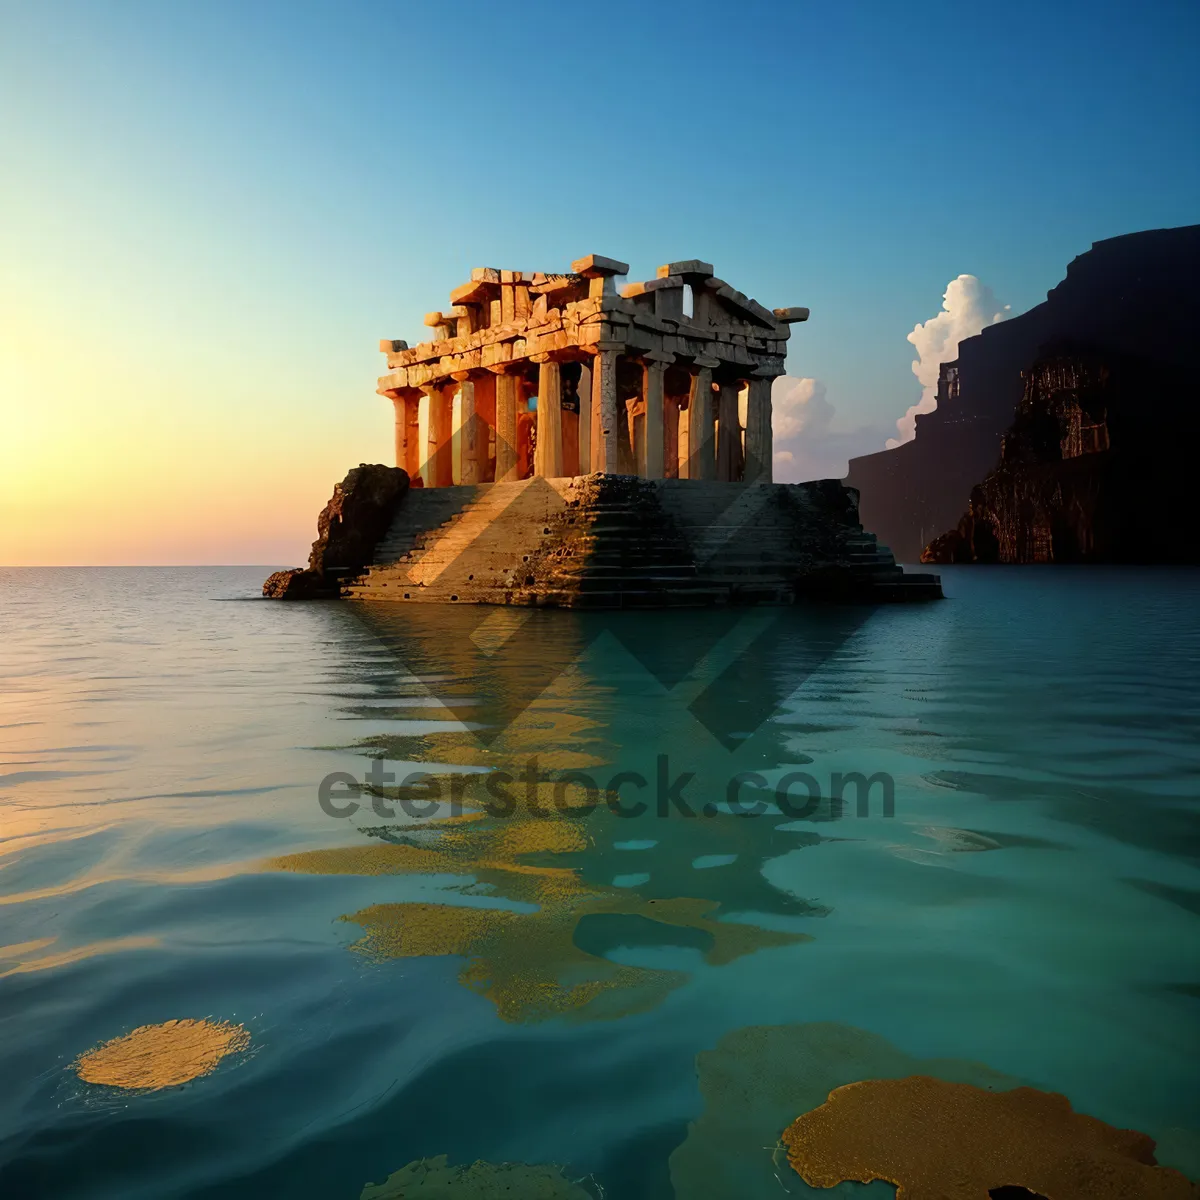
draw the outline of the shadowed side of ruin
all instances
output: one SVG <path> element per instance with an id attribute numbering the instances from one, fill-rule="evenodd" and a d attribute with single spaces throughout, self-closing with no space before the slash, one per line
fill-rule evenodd
<path id="1" fill-rule="evenodd" d="M 937 576 L 905 573 L 859 524 L 854 494 L 834 480 L 798 485 L 659 480 L 599 474 L 408 491 L 368 570 L 343 585 L 342 594 L 351 598 L 394 601 L 600 608 L 690 607 L 751 603 L 788 604 L 807 598 L 873 602 L 932 599 L 942 595 Z"/>

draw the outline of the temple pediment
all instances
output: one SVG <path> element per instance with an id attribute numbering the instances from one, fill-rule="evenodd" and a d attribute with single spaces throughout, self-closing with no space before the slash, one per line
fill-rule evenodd
<path id="1" fill-rule="evenodd" d="M 426 314 L 424 320 L 433 337 L 414 346 L 389 338 L 380 343 L 391 372 L 379 380 L 380 393 L 435 384 L 469 371 L 488 370 L 550 354 L 580 361 L 604 348 L 628 347 L 631 352 L 659 352 L 685 359 L 712 358 L 731 369 L 757 375 L 782 374 L 791 324 L 807 309 L 769 309 L 714 275 L 712 264 L 693 258 L 663 265 L 654 279 L 626 284 L 618 294 L 614 281 L 628 272 L 628 263 L 594 254 L 573 261 L 569 272 L 530 272 L 486 267 L 473 269 L 470 280 L 451 291 L 449 307 Z"/>

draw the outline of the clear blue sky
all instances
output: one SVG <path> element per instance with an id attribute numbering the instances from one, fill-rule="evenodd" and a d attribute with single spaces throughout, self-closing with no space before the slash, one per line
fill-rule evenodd
<path id="1" fill-rule="evenodd" d="M 906 333 L 937 310 L 948 279 L 974 273 L 1017 313 L 1037 302 L 1091 241 L 1131 231 L 1200 221 L 1200 7 L 1192 0 L 1139 3 L 673 3 L 203 3 L 28 2 L 7 4 L 0 19 L 0 99 L 4 102 L 2 228 L 6 352 L 20 363 L 1 378 L 3 406 L 59 411 L 93 394 L 121 426 L 143 422 L 146 444 L 237 460 L 204 476 L 220 480 L 287 455 L 322 494 L 350 459 L 387 457 L 390 415 L 373 391 L 379 336 L 419 337 L 422 317 L 477 265 L 557 270 L 588 251 L 626 259 L 636 279 L 671 258 L 705 257 L 732 283 L 770 305 L 808 304 L 814 315 L 793 339 L 789 372 L 822 380 L 842 420 L 891 424 L 918 396 Z M 54 423 L 36 426 L 21 461 L 52 462 L 72 431 Z M 116 459 L 144 444 L 117 439 Z"/>

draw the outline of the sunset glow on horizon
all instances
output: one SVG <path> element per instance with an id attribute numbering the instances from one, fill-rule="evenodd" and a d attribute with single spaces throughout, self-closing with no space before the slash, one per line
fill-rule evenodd
<path id="1" fill-rule="evenodd" d="M 392 462 L 392 405 L 375 393 L 380 337 L 423 339 L 422 318 L 478 265 L 556 272 L 588 252 L 631 261 L 631 279 L 652 278 L 657 264 L 698 254 L 763 304 L 811 306 L 813 317 L 792 340 L 788 371 L 814 403 L 804 436 L 827 439 L 841 460 L 882 447 L 919 396 L 908 333 L 937 312 L 948 281 L 969 272 L 1016 314 L 1041 301 L 1071 258 L 1102 237 L 1196 220 L 1200 167 L 1178 152 L 1194 140 L 1198 96 L 1185 38 L 1164 34 L 1186 15 L 1116 6 L 1105 22 L 1080 4 L 1078 21 L 1047 27 L 1030 6 L 1039 40 L 954 7 L 941 19 L 939 63 L 971 60 L 972 88 L 951 96 L 914 15 L 877 4 L 869 14 L 793 6 L 615 5 L 584 20 L 545 2 L 526 5 L 519 22 L 486 5 L 447 32 L 440 15 L 410 6 L 215 5 L 189 11 L 137 3 L 111 8 L 64 1 L 9 11 L 0 43 L 0 85 L 10 117 L 0 137 L 9 180 L 0 201 L 0 565 L 303 563 L 332 485 L 359 462 Z M 730 103 L 674 103 L 659 104 L 639 81 L 664 70 L 659 48 L 670 37 Z M 1153 77 L 1138 68 L 1140 44 L 1157 46 Z M 520 86 L 498 73 L 498 62 L 525 63 Z M 595 124 L 587 113 L 597 88 L 608 89 Z M 575 89 L 542 82 L 565 67 Z M 738 144 L 736 163 L 716 148 Z"/>

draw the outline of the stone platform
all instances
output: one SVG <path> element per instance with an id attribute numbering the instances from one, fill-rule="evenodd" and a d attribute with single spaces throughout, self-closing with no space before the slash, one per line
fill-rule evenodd
<path id="1" fill-rule="evenodd" d="M 730 604 L 788 604 L 807 598 L 870 603 L 937 599 L 943 597 L 938 575 L 905 573 L 858 521 L 856 493 L 833 480 L 798 485 L 642 478 L 621 475 L 594 474 L 567 478 L 534 477 L 522 481 L 412 489 L 404 497 L 366 572 L 342 581 L 341 595 L 354 599 L 560 607 L 623 608 L 699 607 Z"/>

